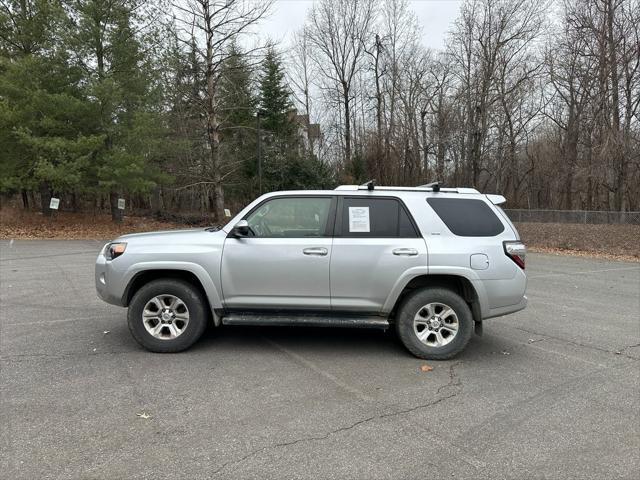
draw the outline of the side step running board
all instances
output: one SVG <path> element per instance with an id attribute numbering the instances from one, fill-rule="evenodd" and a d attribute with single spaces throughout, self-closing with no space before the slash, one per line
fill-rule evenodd
<path id="1" fill-rule="evenodd" d="M 262 313 L 230 313 L 222 318 L 222 324 L 227 325 L 273 326 L 295 326 L 328 327 L 371 328 L 380 328 L 385 329 L 389 328 L 389 323 L 387 319 L 379 316 L 349 316 L 345 315 L 337 316 L 317 314 L 288 314 L 279 312 L 274 314 Z"/>

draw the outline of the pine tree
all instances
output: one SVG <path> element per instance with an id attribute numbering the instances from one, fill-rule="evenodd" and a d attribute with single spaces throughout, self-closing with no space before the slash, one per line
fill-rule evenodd
<path id="1" fill-rule="evenodd" d="M 117 198 L 125 192 L 144 192 L 154 187 L 163 177 L 153 159 L 161 150 L 160 140 L 165 134 L 160 110 L 157 105 L 161 100 L 153 89 L 153 70 L 142 52 L 144 48 L 140 25 L 150 26 L 151 19 L 143 0 L 132 0 L 120 2 L 104 2 L 100 0 L 83 0 L 74 4 L 79 25 L 74 38 L 75 47 L 81 56 L 79 60 L 88 78 L 88 89 L 98 102 L 100 109 L 98 133 L 104 136 L 104 143 L 94 156 L 90 171 L 97 189 L 109 193 L 113 221 L 121 221 L 123 212 L 117 208 Z"/>
<path id="2" fill-rule="evenodd" d="M 0 191 L 40 190 L 43 214 L 50 214 L 49 203 L 52 193 L 83 190 L 84 174 L 93 154 L 104 139 L 94 131 L 97 105 L 84 94 L 82 71 L 74 66 L 63 43 L 68 32 L 69 20 L 59 1 L 13 2 L 0 12 L 0 99 L 0 149 L 3 153 L 2 157 Z"/>
<path id="3" fill-rule="evenodd" d="M 269 47 L 261 67 L 259 112 L 263 131 L 262 137 L 264 146 L 263 171 L 265 190 L 298 189 L 329 187 L 333 183 L 330 169 L 319 161 L 313 154 L 305 148 L 296 118 L 296 113 L 291 100 L 291 92 L 286 82 L 286 76 L 280 56 L 274 47 Z"/>
<path id="4" fill-rule="evenodd" d="M 256 142 L 255 122 L 257 106 L 251 69 L 246 57 L 236 44 L 232 44 L 227 58 L 222 66 L 219 84 L 219 106 L 221 113 L 221 152 L 227 164 L 236 165 L 240 168 L 231 167 L 231 171 L 237 171 L 236 178 L 240 181 L 230 182 L 239 185 L 234 189 L 228 189 L 232 199 L 234 191 L 241 196 L 253 193 L 251 187 L 257 173 L 257 165 L 255 160 Z"/>
<path id="5" fill-rule="evenodd" d="M 262 127 L 280 140 L 291 140 L 295 130 L 295 125 L 292 118 L 292 112 L 295 112 L 291 99 L 291 93 L 285 82 L 286 75 L 279 55 L 273 46 L 270 46 L 262 63 L 260 85 L 260 100 L 259 104 Z"/>

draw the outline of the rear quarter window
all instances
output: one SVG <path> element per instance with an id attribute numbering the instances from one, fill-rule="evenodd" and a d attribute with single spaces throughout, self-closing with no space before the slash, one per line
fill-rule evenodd
<path id="1" fill-rule="evenodd" d="M 431 198 L 426 199 L 428 203 L 453 234 L 458 236 L 473 237 L 477 237 L 496 236 L 504 231 L 504 225 L 495 214 L 491 207 L 481 200 L 453 198 Z"/>

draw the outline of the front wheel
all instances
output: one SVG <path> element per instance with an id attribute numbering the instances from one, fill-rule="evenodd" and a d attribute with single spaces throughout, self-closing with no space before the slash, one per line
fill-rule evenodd
<path id="1" fill-rule="evenodd" d="M 397 333 L 405 347 L 415 356 L 424 359 L 443 360 L 452 358 L 465 348 L 471 337 L 473 329 L 473 320 L 471 311 L 464 299 L 451 290 L 439 288 L 425 288 L 410 294 L 399 308 L 396 323 Z"/>
<path id="2" fill-rule="evenodd" d="M 159 279 L 146 284 L 137 291 L 129 305 L 128 314 L 128 323 L 129 329 L 136 341 L 145 348 L 153 352 L 166 353 L 177 352 L 187 349 L 200 338 L 206 328 L 207 318 L 204 299 L 199 290 L 189 283 L 174 279 Z"/>

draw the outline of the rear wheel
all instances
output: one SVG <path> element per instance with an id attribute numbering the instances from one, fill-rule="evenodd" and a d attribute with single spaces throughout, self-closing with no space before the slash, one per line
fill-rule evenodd
<path id="1" fill-rule="evenodd" d="M 427 359 L 442 360 L 452 358 L 465 348 L 471 337 L 473 329 L 473 320 L 471 311 L 464 299 L 451 290 L 439 288 L 425 288 L 412 293 L 405 300 L 399 309 L 396 321 L 396 327 L 398 335 L 405 346 L 411 353 L 420 358 Z"/>
<path id="2" fill-rule="evenodd" d="M 139 344 L 150 351 L 163 353 L 178 352 L 188 348 L 199 339 L 206 327 L 207 321 L 207 316 L 205 308 L 205 301 L 200 291 L 188 282 L 174 279 L 159 279 L 146 284 L 137 291 L 129 305 L 128 316 L 128 326 L 133 336 Z"/>

